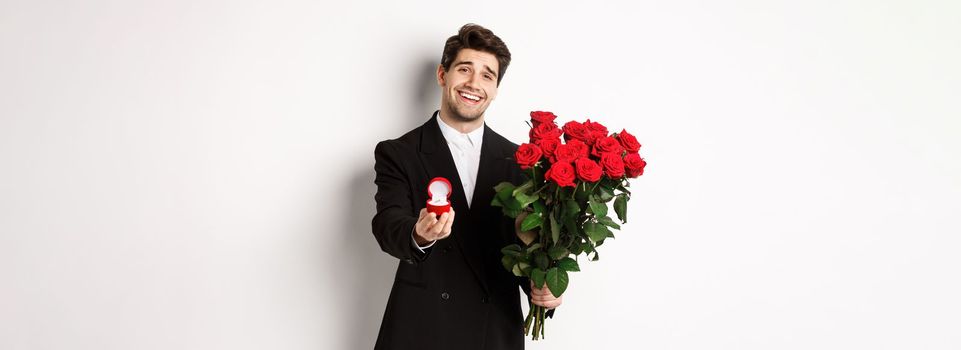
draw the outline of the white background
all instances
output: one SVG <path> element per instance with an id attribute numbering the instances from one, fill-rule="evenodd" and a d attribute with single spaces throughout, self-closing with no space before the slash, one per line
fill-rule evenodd
<path id="1" fill-rule="evenodd" d="M 955 1 L 834 1 L 638 2 L 634 5 L 565 5 L 555 1 L 459 3 L 268 1 L 69 1 L 3 0 L 0 4 L 0 349 L 371 349 L 384 310 L 396 260 L 379 250 L 369 227 L 374 210 L 373 149 L 377 141 L 398 136 L 423 122 L 440 103 L 433 75 L 445 40 L 467 21 L 486 25 L 506 41 L 515 57 L 486 118 L 490 126 L 515 142 L 524 141 L 529 110 L 551 110 L 566 120 L 592 118 L 637 135 L 650 166 L 635 183 L 626 229 L 601 249 L 601 261 L 581 264 L 555 320 L 549 320 L 546 341 L 527 344 L 534 349 L 961 349 L 961 222 L 961 5 Z M 426 337 L 436 325 L 424 324 Z"/>

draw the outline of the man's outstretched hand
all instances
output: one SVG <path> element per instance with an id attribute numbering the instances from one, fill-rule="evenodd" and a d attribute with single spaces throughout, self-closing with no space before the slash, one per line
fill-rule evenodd
<path id="1" fill-rule="evenodd" d="M 556 297 L 551 293 L 545 282 L 544 287 L 539 289 L 531 281 L 531 300 L 533 304 L 543 307 L 547 309 L 552 309 L 556 308 L 562 304 L 563 295 L 560 297 Z"/>
<path id="2" fill-rule="evenodd" d="M 446 238 L 451 234 L 451 229 L 455 215 L 454 209 L 451 209 L 439 217 L 423 208 L 420 212 L 418 220 L 415 226 L 415 232 L 414 239 L 419 246 L 423 246 L 428 244 L 433 241 Z"/>

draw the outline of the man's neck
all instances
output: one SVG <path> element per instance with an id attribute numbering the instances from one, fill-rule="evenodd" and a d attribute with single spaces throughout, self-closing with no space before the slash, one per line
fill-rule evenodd
<path id="1" fill-rule="evenodd" d="M 484 125 L 484 116 L 482 115 L 478 118 L 474 120 L 470 121 L 456 120 L 448 115 L 448 112 L 441 108 L 439 114 L 439 116 L 444 123 L 461 133 L 466 134 L 471 132 Z"/>

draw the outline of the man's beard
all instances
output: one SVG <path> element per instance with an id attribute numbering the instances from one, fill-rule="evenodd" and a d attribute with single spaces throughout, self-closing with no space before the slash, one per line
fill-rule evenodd
<path id="1" fill-rule="evenodd" d="M 475 114 L 467 114 L 463 113 L 459 110 L 457 105 L 452 101 L 448 101 L 448 109 L 450 113 L 449 117 L 457 121 L 465 122 L 469 122 L 474 121 L 482 117 L 486 109 L 477 111 Z"/>

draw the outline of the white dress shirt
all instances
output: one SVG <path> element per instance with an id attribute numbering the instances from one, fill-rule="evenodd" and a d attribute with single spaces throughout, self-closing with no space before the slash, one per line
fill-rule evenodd
<path id="1" fill-rule="evenodd" d="M 462 184 L 468 207 L 470 206 L 476 183 L 479 167 L 479 163 L 484 131 L 485 127 L 482 125 L 476 129 L 466 134 L 462 133 L 445 123 L 437 113 L 436 120 L 445 139 L 452 156 L 460 180 Z M 412 232 L 412 245 L 423 253 L 425 249 L 430 247 L 437 241 L 433 241 L 422 247 L 417 245 L 413 237 L 414 232 Z"/>

